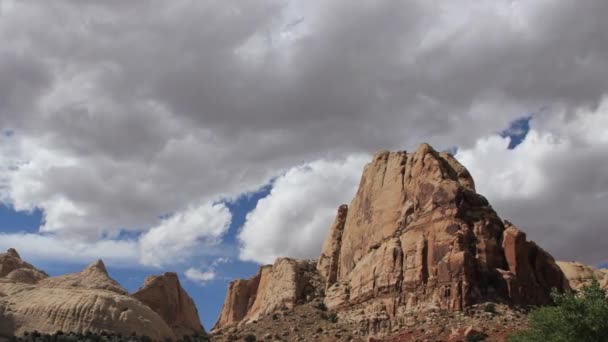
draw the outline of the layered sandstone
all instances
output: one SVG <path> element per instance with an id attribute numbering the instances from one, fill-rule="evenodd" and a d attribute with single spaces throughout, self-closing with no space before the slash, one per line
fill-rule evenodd
<path id="1" fill-rule="evenodd" d="M 608 289 L 608 269 L 599 269 L 577 262 L 570 262 L 558 261 L 557 263 L 565 275 L 569 283 L 570 287 L 577 290 L 586 285 L 590 284 L 594 278 L 599 282 L 601 287 Z"/>
<path id="2" fill-rule="evenodd" d="M 159 276 L 150 276 L 146 278 L 143 287 L 131 295 L 149 307 L 161 316 L 164 320 L 173 330 L 175 336 L 180 337 L 186 335 L 190 336 L 195 333 L 206 333 L 201 324 L 197 309 L 192 299 L 182 287 L 176 273 L 169 272 Z"/>
<path id="3" fill-rule="evenodd" d="M 82 333 L 89 331 L 96 333 L 107 331 L 129 335 L 133 333 L 150 336 L 153 340 L 175 339 L 173 331 L 161 317 L 149 307 L 135 298 L 128 296 L 123 288 L 109 276 L 103 262 L 99 261 L 92 264 L 81 272 L 62 276 L 49 278 L 45 273 L 36 269 L 31 265 L 21 260 L 17 252 L 12 249 L 0 256 L 0 336 L 22 335 L 26 332 L 37 331 L 51 334 L 58 331 Z"/>
<path id="4" fill-rule="evenodd" d="M 17 282 L 21 282 L 30 284 L 34 284 L 47 277 L 49 275 L 42 271 L 37 269 L 32 265 L 22 260 L 18 252 L 15 249 L 11 248 L 5 253 L 0 253 L 0 278 L 6 278 Z"/>
<path id="5" fill-rule="evenodd" d="M 475 184 L 468 170 L 449 154 L 436 152 L 429 145 L 423 144 L 413 153 L 384 151 L 375 155 L 371 163 L 365 167 L 357 194 L 349 206 L 341 208 L 324 245 L 317 268 L 327 281 L 325 304 L 331 309 L 340 311 L 340 316 L 369 325 L 370 333 L 390 328 L 391 320 L 410 311 L 439 309 L 460 310 L 475 304 L 488 301 L 501 302 L 513 305 L 536 305 L 550 302 L 550 289 L 567 290 L 569 286 L 562 272 L 552 257 L 534 243 L 526 240 L 526 235 L 508 222 L 503 222 L 484 197 L 476 193 Z"/>
<path id="6" fill-rule="evenodd" d="M 292 309 L 295 305 L 305 303 L 316 297 L 320 296 L 322 287 L 321 281 L 315 268 L 316 262 L 309 260 L 297 260 L 289 258 L 278 258 L 273 265 L 264 265 L 254 277 L 244 280 L 237 280 L 230 283 L 227 295 L 220 315 L 213 329 L 217 330 L 237 323 L 253 321 L 264 315 L 283 309 Z"/>
<path id="7" fill-rule="evenodd" d="M 40 281 L 40 285 L 49 287 L 60 288 L 70 288 L 93 289 L 105 290 L 125 295 L 128 293 L 123 287 L 110 277 L 102 260 L 98 260 L 85 268 L 85 269 L 78 273 L 69 274 L 43 279 L 45 280 Z"/>

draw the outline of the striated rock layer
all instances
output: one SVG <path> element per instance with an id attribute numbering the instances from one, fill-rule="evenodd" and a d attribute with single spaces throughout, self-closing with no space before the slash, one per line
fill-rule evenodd
<path id="1" fill-rule="evenodd" d="M 160 315 L 168 325 L 172 328 L 174 333 L 178 338 L 185 335 L 189 336 L 195 333 L 206 333 L 201 324 L 197 309 L 192 299 L 185 291 L 182 287 L 176 273 L 169 272 L 159 276 L 151 276 L 147 277 L 142 288 L 131 295 L 148 306 L 154 311 Z"/>
<path id="2" fill-rule="evenodd" d="M 22 335 L 26 332 L 37 331 L 51 334 L 58 331 L 82 333 L 89 331 L 96 333 L 107 331 L 129 335 L 135 333 L 141 336 L 146 335 L 155 340 L 175 339 L 176 335 L 167 322 L 174 323 L 188 321 L 179 313 L 187 313 L 195 307 L 183 308 L 189 298 L 179 286 L 179 298 L 185 300 L 174 303 L 184 310 L 169 313 L 177 315 L 162 317 L 152 309 L 158 309 L 151 300 L 146 303 L 127 295 L 126 291 L 114 280 L 109 276 L 102 261 L 97 261 L 78 273 L 49 278 L 45 273 L 36 269 L 31 265 L 21 260 L 17 252 L 12 250 L 0 255 L 0 336 Z M 157 287 L 155 280 L 150 280 L 142 290 L 149 294 L 154 292 Z M 168 289 L 162 293 L 164 300 L 174 300 L 169 295 L 171 282 L 166 282 Z M 172 304 L 163 305 L 159 299 L 160 312 L 164 315 L 166 307 Z M 141 296 L 148 299 L 146 295 Z"/>
<path id="3" fill-rule="evenodd" d="M 449 154 L 436 152 L 428 144 L 422 144 L 415 153 L 397 152 L 381 152 L 375 155 L 372 162 L 365 167 L 357 194 L 348 208 L 341 207 L 336 221 L 330 230 L 317 267 L 327 282 L 326 305 L 331 309 L 357 309 L 361 316 L 372 321 L 384 321 L 406 311 L 434 308 L 459 310 L 477 303 L 493 301 L 519 305 L 548 304 L 552 287 L 562 291 L 569 288 L 562 272 L 550 255 L 535 244 L 526 240 L 526 235 L 509 223 L 501 220 L 484 197 L 476 193 L 473 179 L 465 167 Z"/>
<path id="4" fill-rule="evenodd" d="M 570 262 L 558 261 L 557 263 L 565 275 L 571 288 L 577 290 L 586 285 L 590 284 L 594 278 L 597 280 L 602 287 L 608 289 L 608 269 L 599 269 L 577 262 Z"/>
<path id="5" fill-rule="evenodd" d="M 240 279 L 230 283 L 227 295 L 220 315 L 213 329 L 218 330 L 233 324 L 251 322 L 264 315 L 283 309 L 292 309 L 295 305 L 305 303 L 321 295 L 322 283 L 315 269 L 316 265 L 315 261 L 307 260 L 297 260 L 289 258 L 278 258 L 273 265 L 262 266 L 256 276 L 246 280 Z"/>
<path id="6" fill-rule="evenodd" d="M 48 278 L 48 274 L 43 271 L 37 269 L 32 265 L 22 260 L 18 252 L 15 249 L 11 248 L 5 253 L 0 253 L 0 278 L 6 278 L 18 282 L 33 284 L 37 283 L 43 279 Z"/>

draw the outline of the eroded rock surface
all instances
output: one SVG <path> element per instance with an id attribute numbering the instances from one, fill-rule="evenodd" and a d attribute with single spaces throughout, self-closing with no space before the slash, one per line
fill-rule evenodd
<path id="1" fill-rule="evenodd" d="M 483 196 L 476 193 L 475 184 L 468 170 L 449 154 L 437 152 L 424 143 L 413 153 L 384 151 L 377 153 L 364 170 L 356 196 L 348 206 L 341 206 L 334 222 L 330 228 L 317 265 L 318 274 L 325 279 L 325 305 L 342 319 L 356 323 L 364 333 L 374 334 L 390 332 L 401 319 L 413 313 L 422 314 L 436 310 L 460 311 L 485 302 L 495 302 L 510 305 L 535 305 L 549 303 L 551 289 L 568 290 L 569 285 L 553 258 L 533 242 L 527 241 L 525 234 L 511 224 L 502 220 Z M 283 279 L 276 265 L 263 267 L 257 276 L 249 280 L 232 283 L 217 328 L 236 322 L 244 322 L 279 308 L 281 303 L 294 303 L 292 294 L 287 301 L 280 298 L 287 291 L 267 290 L 273 284 L 290 284 L 294 282 Z"/>
<path id="2" fill-rule="evenodd" d="M 81 333 L 88 331 L 96 333 L 107 331 L 129 335 L 133 334 L 146 335 L 158 341 L 176 337 L 172 330 L 159 314 L 135 298 L 128 296 L 123 288 L 109 276 L 103 262 L 99 261 L 92 264 L 80 272 L 51 278 L 20 258 L 19 254 L 14 249 L 0 255 L 0 336 L 22 335 L 26 332 L 36 331 L 52 334 L 58 331 Z"/>
<path id="3" fill-rule="evenodd" d="M 220 315 L 213 330 L 217 330 L 233 324 L 250 322 L 280 309 L 290 309 L 298 304 L 302 304 L 320 296 L 323 286 L 316 268 L 316 262 L 311 260 L 299 260 L 288 258 L 280 258 L 272 265 L 266 265 L 261 267 L 257 275 L 247 280 L 237 280 L 230 283 L 227 295 Z"/>
<path id="4" fill-rule="evenodd" d="M 4 277 L 11 280 L 30 284 L 34 284 L 49 276 L 45 272 L 37 269 L 32 265 L 22 260 L 18 252 L 15 249 L 11 248 L 5 253 L 0 253 L 0 278 Z"/>
<path id="5" fill-rule="evenodd" d="M 593 278 L 597 279 L 601 287 L 608 289 L 608 269 L 599 269 L 577 262 L 572 262 L 558 261 L 557 263 L 565 275 L 571 288 L 577 290 L 586 285 L 590 284 Z"/>
<path id="6" fill-rule="evenodd" d="M 206 333 L 201 324 L 197 309 L 192 299 L 182 287 L 176 273 L 169 272 L 159 276 L 149 276 L 145 281 L 143 287 L 131 295 L 148 306 L 154 311 L 160 315 L 169 326 L 173 329 L 175 336 L 180 337 L 186 335 L 190 336 L 195 333 Z"/>
<path id="7" fill-rule="evenodd" d="M 502 221 L 484 197 L 476 193 L 474 182 L 469 172 L 449 154 L 436 152 L 428 145 L 424 144 L 414 153 L 384 151 L 375 155 L 373 161 L 365 167 L 358 192 L 348 208 L 344 226 L 330 233 L 326 246 L 333 246 L 335 241 L 341 241 L 337 258 L 336 278 L 320 261 L 319 268 L 329 284 L 325 302 L 331 309 L 364 311 L 361 320 L 368 320 L 372 331 L 387 328 L 379 325 L 384 324 L 391 318 L 408 311 L 435 309 L 459 310 L 477 303 L 492 301 L 514 304 L 545 304 L 549 302 L 551 288 L 565 290 L 568 286 L 563 274 L 551 256 L 535 244 L 526 240 L 526 235 L 510 224 Z"/>
<path id="8" fill-rule="evenodd" d="M 94 289 L 105 290 L 125 295 L 128 293 L 120 284 L 110 277 L 102 260 L 98 260 L 88 266 L 82 271 L 78 273 L 68 274 L 44 279 L 44 280 L 39 283 L 44 286 L 51 287 Z"/>

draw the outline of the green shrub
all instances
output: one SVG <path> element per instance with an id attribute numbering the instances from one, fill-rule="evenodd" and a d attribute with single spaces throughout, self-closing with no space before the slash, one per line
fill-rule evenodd
<path id="1" fill-rule="evenodd" d="M 529 314 L 529 329 L 514 334 L 509 337 L 509 342 L 603 342 L 608 341 L 608 306 L 607 291 L 601 288 L 598 281 L 594 279 L 590 285 L 583 287 L 578 294 L 559 294 L 555 290 L 552 294 L 554 305 L 535 309 Z"/>
<path id="2" fill-rule="evenodd" d="M 484 308 L 484 312 L 491 313 L 491 314 L 495 314 L 496 312 L 496 307 L 494 303 L 487 303 Z"/>
<path id="3" fill-rule="evenodd" d="M 245 342 L 255 342 L 257 340 L 255 335 L 251 334 L 247 335 L 244 339 Z"/>

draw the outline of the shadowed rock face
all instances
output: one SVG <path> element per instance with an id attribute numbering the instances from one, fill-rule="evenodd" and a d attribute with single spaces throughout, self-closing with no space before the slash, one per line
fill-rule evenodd
<path id="1" fill-rule="evenodd" d="M 227 295 L 220 315 L 213 329 L 218 330 L 230 325 L 242 322 L 250 322 L 264 315 L 283 309 L 290 309 L 299 304 L 305 303 L 320 295 L 323 287 L 319 276 L 315 269 L 316 263 L 310 260 L 297 260 L 289 258 L 278 258 L 273 265 L 262 266 L 257 275 L 252 278 L 244 280 L 237 280 L 230 283 Z"/>
<path id="2" fill-rule="evenodd" d="M 474 182 L 468 171 L 449 154 L 437 152 L 424 143 L 415 153 L 397 152 L 379 152 L 365 168 L 358 192 L 348 208 L 345 220 L 339 216 L 336 220 L 345 224 L 333 224 L 321 255 L 332 256 L 333 267 L 328 267 L 322 257 L 318 265 L 319 270 L 326 278 L 329 286 L 325 302 L 329 308 L 346 308 L 378 302 L 381 297 L 381 307 L 389 317 L 400 311 L 438 307 L 450 310 L 461 310 L 467 306 L 486 301 L 497 301 L 512 304 L 544 304 L 550 301 L 549 294 L 552 286 L 564 291 L 568 286 L 562 273 L 551 256 L 532 242 L 526 241 L 525 234 L 509 224 L 505 225 L 483 196 L 476 193 Z"/>
<path id="3" fill-rule="evenodd" d="M 148 306 L 162 317 L 167 324 L 171 327 L 178 338 L 185 335 L 191 335 L 194 333 L 206 333 L 201 324 L 197 309 L 191 297 L 185 292 L 180 283 L 177 274 L 169 272 L 159 276 L 151 276 L 147 277 L 142 288 L 135 292 L 132 296 Z"/>

